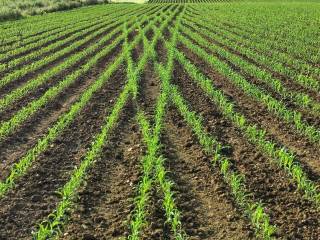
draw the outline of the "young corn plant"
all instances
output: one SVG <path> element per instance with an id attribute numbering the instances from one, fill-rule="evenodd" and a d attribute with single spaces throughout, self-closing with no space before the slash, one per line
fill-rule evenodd
<path id="1" fill-rule="evenodd" d="M 34 233 L 34 238 L 41 240 L 58 234 L 66 219 L 66 213 L 72 205 L 77 194 L 77 190 L 81 185 L 89 168 L 93 165 L 95 160 L 100 154 L 104 145 L 108 138 L 111 131 L 117 123 L 121 112 L 126 103 L 131 95 L 134 96 L 133 90 L 137 88 L 137 83 L 136 78 L 132 76 L 133 66 L 127 68 L 129 78 L 127 83 L 118 98 L 112 110 L 110 115 L 106 118 L 106 122 L 101 131 L 95 138 L 91 148 L 86 154 L 84 159 L 78 168 L 73 172 L 69 181 L 65 185 L 60 192 L 62 200 L 59 202 L 58 206 L 53 213 L 49 215 L 47 220 L 43 221 L 40 225 L 37 232 Z M 150 22 L 139 34 L 131 44 L 128 43 L 127 38 L 125 40 L 123 55 L 130 62 L 131 57 L 129 53 L 137 44 L 148 29 L 150 29 L 152 24 L 159 20 L 159 16 L 157 18 Z M 147 199 L 145 192 L 147 192 L 150 187 L 151 181 L 146 177 L 142 179 L 143 184 L 143 188 L 141 188 L 142 197 L 138 201 L 143 207 L 144 203 Z M 144 217 L 138 219 L 137 224 L 142 224 Z M 126 35 L 129 33 L 125 25 L 124 27 L 124 31 Z M 144 162 L 151 162 L 153 161 L 146 158 Z M 147 164 L 143 165 L 150 168 L 153 166 Z M 137 74 L 143 69 L 136 69 Z M 139 204 L 137 208 L 141 208 Z M 143 214 L 143 210 L 139 213 Z"/>
<path id="2" fill-rule="evenodd" d="M 265 130 L 261 130 L 256 126 L 251 124 L 246 120 L 245 116 L 237 112 L 234 108 L 233 103 L 229 101 L 222 91 L 215 88 L 211 79 L 209 79 L 195 66 L 186 58 L 182 52 L 176 50 L 176 58 L 184 68 L 186 72 L 215 104 L 219 107 L 224 116 L 230 120 L 245 134 L 249 141 L 256 145 L 264 154 L 274 160 L 280 168 L 286 171 L 296 183 L 303 192 L 306 198 L 313 202 L 316 206 L 320 206 L 320 196 L 318 188 L 314 182 L 310 180 L 292 153 L 283 147 L 278 147 L 276 143 L 270 140 L 265 137 Z"/>
<path id="3" fill-rule="evenodd" d="M 0 198 L 4 196 L 8 190 L 14 187 L 16 181 L 25 174 L 36 160 L 41 153 L 45 151 L 54 140 L 62 133 L 64 129 L 72 123 L 76 116 L 77 116 L 90 100 L 94 94 L 96 92 L 106 83 L 114 72 L 118 69 L 120 65 L 124 60 L 126 56 L 126 52 L 122 52 L 115 60 L 99 77 L 81 96 L 78 102 L 77 102 L 71 106 L 69 111 L 60 117 L 58 121 L 48 130 L 48 134 L 39 140 L 36 145 L 27 152 L 25 156 L 20 159 L 17 163 L 12 166 L 8 177 L 2 182 L 0 182 Z M 140 41 L 144 32 L 151 28 L 152 25 L 158 18 L 151 20 L 146 26 L 143 32 L 139 33 L 139 34 L 130 45 L 131 49 Z M 108 47 L 105 51 L 109 51 Z M 105 53 L 103 49 L 102 53 Z M 140 67 L 144 67 L 141 64 Z M 131 81 L 131 86 L 133 81 Z"/>
<path id="4" fill-rule="evenodd" d="M 85 36 L 90 34 L 95 31 L 97 31 L 102 28 L 108 27 L 109 29 L 115 27 L 120 24 L 124 21 L 137 14 L 131 11 L 125 11 L 129 15 L 119 16 L 119 13 L 114 13 L 107 17 L 105 15 L 101 20 L 93 22 L 88 22 L 87 24 L 79 23 L 76 27 L 72 27 L 66 31 L 62 31 L 58 36 L 54 35 L 47 38 L 42 39 L 42 41 L 38 41 L 33 44 L 28 45 L 28 47 L 17 48 L 10 52 L 6 52 L 5 57 L 10 59 L 10 57 L 14 57 L 14 58 L 5 64 L 0 64 L 0 73 L 6 72 L 11 69 L 33 60 L 58 49 L 66 44 L 70 45 L 74 42 L 80 37 L 84 38 Z M 23 53 L 29 50 L 39 47 L 43 44 L 49 43 L 51 41 L 55 42 L 47 46 L 31 52 L 27 54 L 20 57 L 15 57 L 15 56 Z M 70 37 L 68 37 L 60 40 L 58 39 L 65 35 Z M 35 61 L 32 62 L 35 63 Z"/>
<path id="5" fill-rule="evenodd" d="M 271 68 L 275 71 L 289 77 L 293 81 L 305 88 L 316 92 L 320 90 L 320 85 L 316 78 L 320 75 L 320 70 L 303 61 L 299 60 L 282 52 L 280 53 L 269 45 L 272 42 L 259 41 L 262 39 L 256 36 L 255 40 L 253 42 L 253 35 L 247 35 L 247 38 L 240 37 L 237 33 L 229 31 L 224 29 L 224 27 L 221 23 L 217 23 L 216 19 L 212 20 L 207 18 L 203 19 L 203 13 L 202 16 L 196 18 L 189 16 L 187 20 L 197 24 L 197 29 L 205 27 L 207 32 L 216 32 L 214 39 L 218 39 L 226 45 L 235 49 L 245 55 L 262 64 Z M 243 32 L 239 34 L 243 36 Z"/>
<path id="6" fill-rule="evenodd" d="M 65 215 L 68 210 L 72 205 L 75 198 L 77 194 L 76 191 L 82 184 L 88 170 L 94 163 L 94 162 L 100 154 L 108 138 L 111 131 L 115 126 L 119 118 L 120 114 L 130 95 L 130 90 L 131 86 L 127 84 L 119 96 L 112 110 L 110 115 L 106 118 L 106 122 L 103 126 L 101 131 L 95 138 L 92 145 L 90 150 L 86 154 L 84 159 L 71 175 L 71 177 L 69 180 L 59 192 L 61 196 L 61 200 L 58 205 L 54 212 L 49 215 L 47 220 L 43 221 L 39 226 L 38 231 L 34 233 L 34 238 L 38 240 L 44 240 L 56 235 L 60 233 L 62 227 L 66 219 Z"/>
<path id="7" fill-rule="evenodd" d="M 159 136 L 160 132 L 156 133 L 150 129 L 150 125 L 144 113 L 141 110 L 137 115 L 137 120 L 140 126 L 141 130 L 143 134 L 143 138 L 147 146 L 147 157 L 150 156 L 150 161 L 152 161 L 152 168 L 151 170 L 153 174 L 152 179 L 153 184 L 159 184 L 164 197 L 162 202 L 166 215 L 167 220 L 166 222 L 170 224 L 172 231 L 174 235 L 175 239 L 182 240 L 187 238 L 186 234 L 183 231 L 181 226 L 180 213 L 176 206 L 174 199 L 174 195 L 172 191 L 172 187 L 174 183 L 166 178 L 167 173 L 165 169 L 164 164 L 165 159 L 161 156 L 159 152 L 161 147 Z M 156 116 L 163 118 L 160 113 Z M 157 120 L 158 124 L 162 124 L 162 121 L 158 121 Z M 158 104 L 158 106 L 161 106 L 166 107 L 162 104 Z"/>
<path id="8" fill-rule="evenodd" d="M 51 78 L 64 71 L 69 68 L 74 66 L 92 54 L 97 52 L 98 49 L 104 49 L 106 48 L 111 49 L 111 47 L 115 47 L 120 44 L 123 39 L 123 32 L 121 35 L 121 25 L 117 27 L 116 26 L 124 22 L 128 23 L 133 26 L 131 26 L 130 31 L 136 28 L 139 24 L 139 22 L 133 22 L 133 16 L 130 20 L 126 18 L 119 19 L 115 24 L 112 24 L 108 27 L 116 27 L 111 31 L 105 35 L 97 42 L 84 49 L 84 50 L 77 53 L 73 54 L 60 64 L 43 73 L 39 75 L 35 78 L 27 82 L 20 87 L 12 91 L 0 99 L 0 112 L 4 111 L 13 104 L 19 100 L 24 97 L 29 93 L 37 89 L 45 84 Z M 85 74 L 82 68 L 77 70 L 66 77 L 68 78 L 72 77 L 75 82 L 76 77 Z M 146 11 L 144 13 L 145 15 L 139 17 L 139 20 L 146 21 L 150 15 L 156 12 L 155 10 L 150 12 Z M 109 46 L 105 47 L 105 46 L 111 38 L 115 38 Z M 90 59 L 95 59 L 98 55 L 102 55 L 99 53 L 94 56 Z M 87 36 L 91 39 L 91 35 Z M 82 66 L 86 68 L 86 65 Z M 18 118 L 21 119 L 21 116 Z M 120 34 L 120 36 L 116 35 Z M 60 82 L 57 84 L 61 84 Z"/>
<path id="9" fill-rule="evenodd" d="M 214 68 L 220 73 L 227 77 L 238 87 L 249 96 L 264 104 L 268 110 L 289 124 L 292 124 L 295 129 L 301 134 L 306 137 L 309 141 L 316 144 L 320 144 L 320 130 L 317 128 L 307 123 L 302 119 L 301 114 L 293 110 L 288 109 L 282 102 L 277 100 L 261 89 L 253 84 L 250 83 L 244 78 L 239 74 L 235 72 L 225 63 L 221 61 L 216 57 L 207 53 L 207 52 L 197 45 L 193 44 L 190 40 L 180 34 L 179 39 L 185 46 Z"/>
<path id="10" fill-rule="evenodd" d="M 123 33 L 114 40 L 114 41 L 94 56 L 84 65 L 79 69 L 69 75 L 64 79 L 54 86 L 46 91 L 40 98 L 35 100 L 31 102 L 20 110 L 8 120 L 0 124 L 0 141 L 12 133 L 28 119 L 32 116 L 42 107 L 46 105 L 50 101 L 56 97 L 64 90 L 72 84 L 82 75 L 86 73 L 101 59 L 109 54 L 115 47 L 119 45 L 124 38 L 125 35 Z M 55 74 L 57 70 L 58 71 L 62 71 L 70 62 L 78 61 L 79 58 L 83 58 L 89 54 L 104 46 L 107 41 L 113 36 L 114 32 L 112 31 L 107 35 L 102 38 L 98 43 L 91 46 L 82 52 L 76 54 L 61 65 L 59 65 L 51 70 L 55 73 L 50 73 L 48 77 Z M 7 107 L 11 104 L 16 100 L 23 96 L 27 93 L 32 89 L 39 86 L 39 81 L 41 85 L 42 80 L 36 79 L 27 84 L 23 87 L 15 90 L 9 94 L 3 99 L 0 100 L 0 111 Z M 147 16 L 143 16 L 129 28 L 131 32 L 138 26 L 140 21 L 143 22 L 149 17 Z M 130 23 L 134 22 L 132 19 Z"/>
<path id="11" fill-rule="evenodd" d="M 204 48 L 207 48 L 214 53 L 218 54 L 236 66 L 237 66 L 243 71 L 251 76 L 255 76 L 259 80 L 266 84 L 276 92 L 284 99 L 288 98 L 297 106 L 301 106 L 312 112 L 313 115 L 319 116 L 320 112 L 320 104 L 314 100 L 308 95 L 303 93 L 288 89 L 284 85 L 280 80 L 273 77 L 272 74 L 250 63 L 244 59 L 236 55 L 231 53 L 218 45 L 210 44 L 207 39 L 215 39 L 217 42 L 217 38 L 221 42 L 223 42 L 223 38 L 209 32 L 204 29 L 200 29 L 195 32 L 197 26 L 192 22 L 188 21 L 187 25 L 193 28 L 182 26 L 181 31 L 194 41 L 200 46 Z M 231 46 L 227 43 L 228 47 Z M 235 50 L 239 50 L 237 47 Z"/>
<path id="12" fill-rule="evenodd" d="M 134 240 L 139 239 L 140 233 L 146 223 L 145 218 L 145 209 L 154 180 L 154 171 L 155 171 L 161 187 L 164 193 L 165 199 L 163 203 L 167 217 L 167 221 L 171 224 L 174 234 L 177 239 L 184 239 L 181 232 L 179 212 L 175 207 L 172 193 L 171 192 L 171 185 L 165 177 L 165 171 L 162 164 L 164 162 L 158 156 L 158 152 L 160 148 L 160 136 L 162 127 L 162 123 L 167 103 L 168 93 L 162 90 L 157 102 L 155 113 L 155 125 L 152 132 L 149 129 L 149 124 L 141 111 L 137 115 L 138 123 L 139 121 L 147 146 L 147 153 L 142 160 L 143 175 L 139 187 L 138 197 L 136 199 L 135 204 L 135 208 L 130 226 L 131 232 L 129 238 Z M 156 45 L 157 41 L 152 41 L 150 45 L 146 38 L 144 41 L 144 47 L 150 56 L 150 57 L 155 58 L 154 48 Z M 168 75 L 167 71 L 172 71 L 172 66 L 173 62 L 168 57 L 168 61 L 166 73 Z M 160 30 L 155 33 L 156 40 L 162 36 L 162 30 L 165 27 L 160 27 Z M 158 69 L 164 70 L 158 64 Z M 167 21 L 164 26 L 168 25 L 169 21 Z"/>
<path id="13" fill-rule="evenodd" d="M 176 86 L 171 85 L 171 98 L 174 105 L 175 105 L 186 122 L 191 128 L 197 137 L 199 142 L 207 154 L 212 156 L 212 166 L 219 166 L 221 174 L 223 175 L 225 181 L 229 186 L 235 201 L 239 207 L 243 210 L 250 220 L 256 232 L 257 236 L 263 239 L 272 239 L 274 234 L 276 231 L 276 227 L 271 224 L 269 216 L 264 211 L 262 205 L 251 200 L 246 190 L 245 181 L 245 177 L 234 170 L 232 170 L 232 163 L 227 157 L 223 155 L 221 150 L 225 147 L 220 144 L 214 137 L 208 135 L 204 128 L 200 117 L 194 112 L 190 111 L 187 104 L 179 92 Z"/>

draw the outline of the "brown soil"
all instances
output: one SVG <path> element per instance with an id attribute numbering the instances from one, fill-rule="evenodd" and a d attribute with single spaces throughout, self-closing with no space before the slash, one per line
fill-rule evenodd
<path id="1" fill-rule="evenodd" d="M 154 70 L 154 64 L 148 64 L 142 74 L 140 81 L 140 86 L 138 100 L 138 105 L 146 112 L 147 116 L 151 117 L 152 116 L 153 117 L 148 120 L 153 121 L 154 111 L 156 104 L 156 102 L 160 92 L 160 81 L 157 76 L 157 75 Z"/>

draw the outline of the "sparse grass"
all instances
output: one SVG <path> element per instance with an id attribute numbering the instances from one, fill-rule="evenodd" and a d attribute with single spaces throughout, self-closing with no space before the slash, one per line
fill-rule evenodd
<path id="1" fill-rule="evenodd" d="M 66 10 L 83 6 L 88 5 L 92 5 L 105 3 L 109 3 L 109 0 L 0 0 L 0 21 L 11 20 L 31 15 L 37 15 L 45 13 L 59 11 Z"/>

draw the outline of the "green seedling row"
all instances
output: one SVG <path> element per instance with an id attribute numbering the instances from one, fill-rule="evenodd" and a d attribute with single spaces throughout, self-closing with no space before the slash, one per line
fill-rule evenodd
<path id="1" fill-rule="evenodd" d="M 315 205 L 319 206 L 320 202 L 320 195 L 317 184 L 309 179 L 308 176 L 298 162 L 293 153 L 292 153 L 284 147 L 279 147 L 276 143 L 271 140 L 268 140 L 266 136 L 266 130 L 260 129 L 255 125 L 249 123 L 245 117 L 245 116 L 237 112 L 236 111 L 233 103 L 229 101 L 222 91 L 215 88 L 211 79 L 209 79 L 195 66 L 185 57 L 183 53 L 176 51 L 177 60 L 181 63 L 188 74 L 212 100 L 221 110 L 222 113 L 236 126 L 243 132 L 250 142 L 254 144 L 268 157 L 274 160 L 275 163 L 282 169 L 287 172 L 290 177 L 296 184 L 297 188 L 303 191 L 306 198 L 312 201 Z"/>
<path id="2" fill-rule="evenodd" d="M 31 80 L 26 83 L 20 87 L 14 90 L 7 94 L 4 98 L 0 99 L 0 112 L 4 111 L 8 107 L 10 107 L 13 103 L 46 83 L 51 78 L 60 73 L 64 71 L 70 67 L 77 65 L 79 61 L 86 59 L 88 55 L 92 54 L 100 48 L 107 44 L 110 40 L 114 38 L 113 42 L 106 48 L 114 47 L 121 42 L 123 38 L 122 35 L 118 35 L 121 33 L 121 25 L 120 25 L 114 29 L 107 34 L 96 43 L 83 50 L 72 55 L 63 62 L 54 67 L 50 69 L 46 72 Z M 126 18 L 121 19 L 117 25 L 127 21 L 133 24 L 133 21 Z M 140 15 L 149 13 L 146 11 Z M 157 9 L 155 9 L 151 12 L 156 12 Z M 83 74 L 83 68 L 77 71 L 82 71 Z M 72 75 L 78 75 L 73 72 Z M 137 24 L 134 25 L 137 27 Z"/>
<path id="3" fill-rule="evenodd" d="M 268 93 L 259 87 L 249 82 L 242 76 L 238 73 L 233 70 L 228 64 L 220 60 L 213 55 L 209 54 L 202 48 L 198 45 L 193 44 L 190 40 L 180 34 L 179 37 L 180 41 L 188 48 L 209 64 L 213 68 L 223 75 L 228 77 L 236 87 L 240 88 L 244 92 L 249 96 L 260 102 L 265 105 L 268 110 L 287 123 L 292 125 L 299 133 L 307 138 L 311 142 L 316 144 L 320 144 L 320 130 L 316 127 L 309 124 L 303 120 L 301 113 L 297 112 L 298 111 L 288 109 L 283 102 L 278 100 L 274 98 Z"/>
<path id="4" fill-rule="evenodd" d="M 247 74 L 255 77 L 260 81 L 266 84 L 273 90 L 279 94 L 283 99 L 289 98 L 296 106 L 300 106 L 305 108 L 314 115 L 319 116 L 320 114 L 320 104 L 310 97 L 310 95 L 299 92 L 292 90 L 287 89 L 282 82 L 282 81 L 273 77 L 272 74 L 260 68 L 253 64 L 250 64 L 249 62 L 238 56 L 229 52 L 221 47 L 209 43 L 208 40 L 200 36 L 193 31 L 197 28 L 192 22 L 188 22 L 189 25 L 193 27 L 193 30 L 186 27 L 183 28 L 184 33 L 190 37 L 194 41 L 202 47 L 206 48 L 207 47 L 214 53 L 229 61 L 231 63 L 238 67 Z M 228 43 L 224 43 L 222 39 L 204 30 L 200 30 L 202 34 L 209 39 L 217 40 L 229 47 L 233 47 L 233 45 Z M 234 50 L 238 50 L 242 53 L 246 55 L 244 52 L 235 47 Z M 259 54 L 255 53 L 255 55 L 260 56 Z"/>
<path id="5" fill-rule="evenodd" d="M 63 224 L 65 222 L 66 218 L 65 214 L 70 208 L 77 194 L 77 190 L 81 185 L 86 175 L 87 171 L 94 163 L 94 162 L 100 154 L 112 130 L 117 123 L 121 112 L 131 95 L 134 96 L 133 91 L 136 87 L 137 83 L 134 78 L 130 78 L 124 87 L 112 109 L 110 115 L 106 117 L 105 123 L 102 127 L 101 132 L 96 136 L 90 149 L 86 154 L 84 159 L 80 164 L 80 165 L 71 175 L 70 179 L 59 192 L 61 193 L 61 200 L 54 212 L 49 215 L 47 220 L 45 220 L 39 225 L 38 230 L 34 235 L 34 239 L 46 239 L 55 235 L 59 234 Z M 125 60 L 128 56 L 128 51 L 131 51 L 138 43 L 142 38 L 146 31 L 150 29 L 155 22 L 161 20 L 158 15 L 154 20 L 150 21 L 146 27 L 137 36 L 132 43 L 125 45 L 122 53 L 121 62 Z"/>

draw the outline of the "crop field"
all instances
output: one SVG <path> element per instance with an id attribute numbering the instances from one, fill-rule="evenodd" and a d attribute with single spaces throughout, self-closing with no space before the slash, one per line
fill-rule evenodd
<path id="1" fill-rule="evenodd" d="M 319 239 L 320 231 L 320 3 L 310 1 L 298 2 L 289 1 L 254 2 L 236 1 L 186 4 L 180 3 L 115 4 L 99 5 L 0 23 L 0 240 L 29 239 L 73 239 L 77 240 L 126 239 L 132 240 L 145 239 L 209 239 Z"/>

